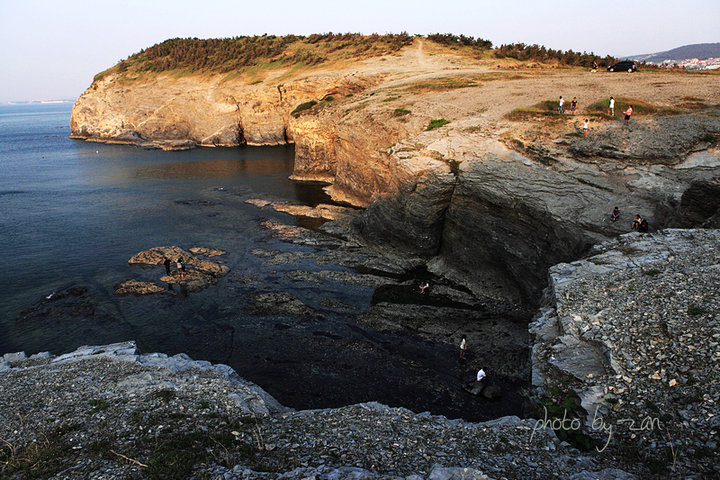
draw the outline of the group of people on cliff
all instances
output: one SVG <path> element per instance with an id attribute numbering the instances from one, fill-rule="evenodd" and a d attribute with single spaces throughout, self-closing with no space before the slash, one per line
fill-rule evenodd
<path id="1" fill-rule="evenodd" d="M 613 96 L 611 96 L 608 102 L 608 115 L 615 117 L 615 100 Z M 632 106 L 628 104 L 628 108 L 623 112 L 624 116 L 624 123 L 629 126 L 630 119 L 633 112 Z M 575 115 L 579 103 L 577 97 L 574 97 L 570 103 L 569 114 Z M 565 101 L 561 95 L 559 98 L 557 110 L 558 113 L 565 113 Z M 590 120 L 586 118 L 583 123 L 582 130 L 584 136 L 588 135 L 590 127 L 589 126 Z"/>

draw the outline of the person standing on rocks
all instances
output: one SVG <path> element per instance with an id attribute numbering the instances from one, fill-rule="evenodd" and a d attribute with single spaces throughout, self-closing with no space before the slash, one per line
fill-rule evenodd
<path id="1" fill-rule="evenodd" d="M 577 97 L 573 97 L 571 104 L 570 111 L 572 115 L 574 115 L 578 105 L 578 102 Z"/>
<path id="2" fill-rule="evenodd" d="M 170 260 L 166 257 L 164 257 L 164 260 L 163 264 L 165 268 L 166 272 L 166 275 L 170 276 L 170 264 L 171 264 Z"/>
<path id="3" fill-rule="evenodd" d="M 589 129 L 589 119 L 585 119 L 583 126 L 583 135 L 586 136 L 588 135 Z"/>
<path id="4" fill-rule="evenodd" d="M 182 277 L 184 277 L 186 273 L 185 265 L 184 265 L 182 257 L 178 257 L 176 264 L 178 274 Z"/>
<path id="5" fill-rule="evenodd" d="M 611 96 L 609 101 L 608 114 L 614 117 L 615 115 L 614 110 L 615 106 L 615 102 L 614 97 Z"/>
<path id="6" fill-rule="evenodd" d="M 466 360 L 466 352 L 467 346 L 466 335 L 463 335 L 460 344 L 460 360 Z"/>

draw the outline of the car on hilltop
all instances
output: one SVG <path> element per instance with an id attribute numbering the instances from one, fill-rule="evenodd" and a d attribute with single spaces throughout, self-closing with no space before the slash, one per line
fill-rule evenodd
<path id="1" fill-rule="evenodd" d="M 631 73 L 637 71 L 637 63 L 634 61 L 622 61 L 607 67 L 607 72 L 626 72 Z"/>

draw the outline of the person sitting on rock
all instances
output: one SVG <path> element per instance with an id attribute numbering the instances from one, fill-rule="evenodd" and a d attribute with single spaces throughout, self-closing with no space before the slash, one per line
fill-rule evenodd
<path id="1" fill-rule="evenodd" d="M 482 369 L 480 369 L 477 373 L 476 378 L 476 382 L 481 382 L 486 378 L 486 374 L 484 370 Z"/>
<path id="2" fill-rule="evenodd" d="M 632 223 L 632 228 L 633 230 L 637 230 L 639 228 L 642 221 L 642 219 L 639 214 L 637 215 L 636 215 Z"/>
<path id="3" fill-rule="evenodd" d="M 419 289 L 421 294 L 425 294 L 428 288 L 429 288 L 429 284 L 428 282 L 424 282 L 419 285 Z"/>
<path id="4" fill-rule="evenodd" d="M 611 214 L 611 221 L 617 221 L 621 214 L 621 213 L 618 207 L 616 206 L 615 205 L 614 209 Z"/>
<path id="5" fill-rule="evenodd" d="M 647 220 L 643 218 L 638 228 L 638 231 L 643 233 L 647 233 L 648 231 L 649 226 Z"/>

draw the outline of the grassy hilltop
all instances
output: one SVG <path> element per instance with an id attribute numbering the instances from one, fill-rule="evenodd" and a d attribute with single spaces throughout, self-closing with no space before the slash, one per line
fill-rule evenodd
<path id="1" fill-rule="evenodd" d="M 167 40 L 136 53 L 107 70 L 98 74 L 94 80 L 98 81 L 109 74 L 120 74 L 127 79 L 136 79 L 144 74 L 165 72 L 225 74 L 240 73 L 261 69 L 286 68 L 290 66 L 325 67 L 349 60 L 358 60 L 392 54 L 413 43 L 416 37 L 406 33 L 379 35 L 363 35 L 355 33 L 334 34 L 327 33 L 305 36 L 292 35 L 280 36 L 270 35 L 217 39 L 177 38 Z M 550 49 L 538 45 L 510 44 L 493 48 L 492 42 L 471 36 L 447 34 L 432 34 L 422 38 L 443 50 L 450 50 L 457 54 L 479 59 L 504 58 L 558 65 L 589 66 L 595 59 L 603 66 L 616 60 L 611 57 L 600 58 L 592 54 Z"/>

